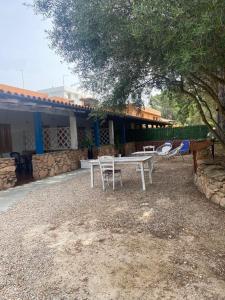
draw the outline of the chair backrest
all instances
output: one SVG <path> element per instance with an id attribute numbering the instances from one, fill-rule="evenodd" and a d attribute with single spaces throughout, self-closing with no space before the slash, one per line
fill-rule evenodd
<path id="1" fill-rule="evenodd" d="M 154 151 L 155 150 L 155 146 L 151 145 L 147 146 L 143 146 L 143 151 Z"/>
<path id="2" fill-rule="evenodd" d="M 156 149 L 157 154 L 160 155 L 166 155 L 172 148 L 172 144 L 169 142 L 167 142 L 165 143 Z"/>
<path id="3" fill-rule="evenodd" d="M 98 157 L 99 164 L 101 172 L 108 171 L 113 171 L 114 173 L 115 166 L 114 157 L 112 156 L 102 156 Z"/>
<path id="4" fill-rule="evenodd" d="M 169 158 L 174 156 L 178 154 L 180 151 L 183 145 L 183 144 L 182 142 L 179 146 L 170 151 L 169 150 L 169 154 L 168 152 L 166 156 L 167 157 Z"/>
<path id="5" fill-rule="evenodd" d="M 10 155 L 10 157 L 15 158 L 15 162 L 18 163 L 20 163 L 21 158 L 20 153 L 16 152 L 11 152 Z"/>
<path id="6" fill-rule="evenodd" d="M 180 153 L 184 153 L 189 152 L 190 146 L 190 140 L 183 140 L 182 142 L 182 146 L 180 150 Z"/>

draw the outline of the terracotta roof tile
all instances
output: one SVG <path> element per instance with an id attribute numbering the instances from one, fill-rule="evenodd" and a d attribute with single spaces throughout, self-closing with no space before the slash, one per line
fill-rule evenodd
<path id="1" fill-rule="evenodd" d="M 70 107 L 74 107 L 88 109 L 90 110 L 90 107 L 88 107 L 80 105 L 71 104 L 71 102 L 67 99 L 60 97 L 49 97 L 48 94 L 44 93 L 37 92 L 25 89 L 23 89 L 7 85 L 3 84 L 0 84 L 0 91 L 14 95 L 17 95 L 27 97 L 36 100 L 46 101 L 70 106 Z"/>
<path id="2" fill-rule="evenodd" d="M 55 103 L 61 104 L 69 107 L 81 109 L 90 110 L 94 109 L 93 107 L 74 104 L 69 101 L 71 100 L 60 97 L 49 97 L 48 94 L 44 93 L 37 92 L 25 89 L 23 89 L 3 84 L 0 84 L 0 92 L 7 93 L 5 94 L 10 94 L 19 96 L 26 97 L 32 100 L 36 100 Z M 128 106 L 128 111 L 124 113 L 118 114 L 115 115 L 120 115 L 139 118 L 140 119 L 151 120 L 148 116 L 142 115 L 141 116 L 135 115 L 130 111 Z M 141 112 L 156 114 L 161 115 L 161 113 L 152 109 L 144 109 L 146 110 Z M 155 120 L 156 122 L 160 122 L 160 120 Z M 108 111 L 104 111 L 108 113 L 110 112 Z"/>
<path id="3" fill-rule="evenodd" d="M 42 98 L 48 98 L 48 94 L 37 92 L 25 89 L 23 89 L 7 85 L 3 84 L 0 84 L 0 90 L 4 91 L 5 92 L 19 95 L 23 95 L 28 96 Z"/>

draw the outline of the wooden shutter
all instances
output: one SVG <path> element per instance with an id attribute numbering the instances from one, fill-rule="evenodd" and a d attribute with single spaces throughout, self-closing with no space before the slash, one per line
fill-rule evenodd
<path id="1" fill-rule="evenodd" d="M 11 128 L 9 124 L 0 124 L 0 151 L 1 153 L 12 152 L 12 141 L 11 132 Z"/>

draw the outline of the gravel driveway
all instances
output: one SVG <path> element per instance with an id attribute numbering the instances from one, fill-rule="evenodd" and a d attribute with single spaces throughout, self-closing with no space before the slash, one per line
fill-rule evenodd
<path id="1" fill-rule="evenodd" d="M 153 175 L 153 185 L 147 187 L 147 192 L 141 191 L 140 176 L 133 169 L 123 170 L 124 189 L 119 187 L 114 193 L 110 189 L 103 193 L 98 179 L 96 189 L 91 189 L 89 185 L 89 174 L 82 174 L 73 179 L 31 192 L 22 200 L 5 213 L 0 214 L 0 300 L 15 300 L 48 299 L 54 300 L 91 299 L 95 300 L 122 299 L 225 299 L 225 211 L 208 201 L 197 190 L 193 183 L 193 178 L 191 161 L 187 156 L 185 161 L 177 160 L 159 162 Z"/>

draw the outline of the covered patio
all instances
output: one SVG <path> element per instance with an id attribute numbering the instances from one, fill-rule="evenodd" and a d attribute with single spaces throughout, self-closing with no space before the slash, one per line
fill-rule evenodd
<path id="1" fill-rule="evenodd" d="M 1 179 L 0 189 L 4 189 L 18 184 L 27 182 L 34 179 L 39 179 L 71 171 L 80 167 L 80 159 L 86 159 L 88 156 L 87 147 L 91 148 L 91 156 L 97 157 L 99 155 L 120 153 L 124 155 L 130 154 L 134 150 L 132 144 L 127 142 L 127 134 L 128 130 L 140 128 L 147 128 L 150 126 L 166 126 L 168 123 L 158 120 L 145 119 L 146 115 L 135 116 L 133 111 L 119 114 L 107 113 L 104 121 L 97 118 L 88 118 L 93 109 L 89 107 L 70 104 L 63 99 L 58 99 L 47 98 L 43 95 L 31 91 L 23 90 L 19 93 L 1 86 L 0 91 L 0 174 Z M 15 159 L 16 165 L 14 169 L 12 159 Z"/>

